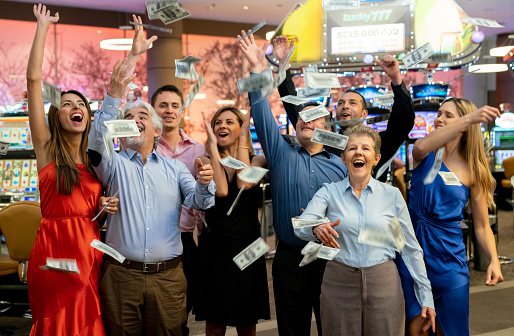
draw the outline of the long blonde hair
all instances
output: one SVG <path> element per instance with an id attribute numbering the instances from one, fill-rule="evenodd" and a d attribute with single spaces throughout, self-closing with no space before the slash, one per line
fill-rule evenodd
<path id="1" fill-rule="evenodd" d="M 483 194 L 487 195 L 487 203 L 489 208 L 492 209 L 495 205 L 493 195 L 496 184 L 496 182 L 491 173 L 489 167 L 485 154 L 483 143 L 481 128 L 480 123 L 473 123 L 464 133 L 461 139 L 460 144 L 459 153 L 469 165 L 474 182 L 478 184 L 479 190 L 478 198 Z M 471 101 L 460 98 L 449 98 L 442 103 L 441 106 L 445 103 L 450 102 L 454 103 L 460 116 L 467 115 L 477 110 L 477 108 Z"/>
<path id="2" fill-rule="evenodd" d="M 226 111 L 229 111 L 235 114 L 237 118 L 239 124 L 241 127 L 244 121 L 244 116 L 242 112 L 238 109 L 234 107 L 229 106 L 225 106 L 216 111 L 211 120 L 211 127 L 214 129 L 216 121 L 220 114 Z M 247 146 L 249 147 L 249 152 L 250 156 L 254 156 L 255 154 L 252 144 L 251 135 L 250 133 L 248 137 L 248 142 L 246 145 Z M 218 150 L 220 153 L 220 155 L 223 155 L 221 149 L 218 144 Z M 241 145 L 245 145 L 245 144 L 239 144 Z"/>
<path id="3" fill-rule="evenodd" d="M 51 158 L 55 165 L 57 181 L 56 183 L 57 193 L 62 194 L 69 195 L 73 192 L 75 185 L 79 185 L 80 175 L 80 171 L 75 162 L 69 145 L 63 135 L 63 129 L 59 120 L 58 109 L 52 105 L 49 110 L 48 116 L 48 120 L 51 136 L 46 144 Z M 82 134 L 82 140 L 79 150 L 80 156 L 86 167 L 93 175 L 95 175 L 88 156 L 86 152 L 88 143 L 88 135 L 91 128 L 91 111 L 88 100 L 79 92 L 74 90 L 70 90 L 65 92 L 61 92 L 61 96 L 68 93 L 77 95 L 84 101 L 88 114 L 85 118 L 86 120 L 86 128 Z"/>

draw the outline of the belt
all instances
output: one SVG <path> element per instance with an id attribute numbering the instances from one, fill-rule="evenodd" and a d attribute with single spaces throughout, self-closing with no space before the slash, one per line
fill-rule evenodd
<path id="1" fill-rule="evenodd" d="M 174 268 L 180 264 L 181 260 L 180 255 L 174 258 L 169 260 L 158 262 L 142 262 L 134 261 L 126 259 L 123 263 L 118 262 L 117 260 L 107 255 L 104 255 L 106 261 L 115 265 L 134 270 L 139 271 L 143 273 L 157 273 L 165 271 Z"/>

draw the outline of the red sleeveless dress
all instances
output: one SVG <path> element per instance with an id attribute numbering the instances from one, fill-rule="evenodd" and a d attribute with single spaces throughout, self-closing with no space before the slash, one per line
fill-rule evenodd
<path id="1" fill-rule="evenodd" d="M 102 253 L 89 245 L 94 239 L 99 239 L 99 227 L 97 222 L 90 221 L 95 215 L 102 188 L 95 176 L 88 172 L 84 165 L 76 164 L 81 172 L 80 185 L 76 185 L 71 195 L 56 194 L 56 171 L 54 161 L 43 168 L 39 173 L 42 219 L 36 240 L 31 253 L 28 270 L 28 283 L 29 297 L 33 321 L 31 336 L 40 335 L 62 336 L 77 335 L 105 335 L 100 307 L 99 282 L 101 277 Z M 46 257 L 76 259 L 80 274 L 60 272 L 40 269 L 46 262 Z"/>

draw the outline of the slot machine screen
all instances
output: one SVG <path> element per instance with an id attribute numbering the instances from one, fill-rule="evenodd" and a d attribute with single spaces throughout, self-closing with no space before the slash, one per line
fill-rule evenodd
<path id="1" fill-rule="evenodd" d="M 419 111 L 415 113 L 415 117 L 414 126 L 409 135 L 409 139 L 419 139 L 423 138 L 434 130 L 434 121 L 437 116 L 437 111 Z"/>

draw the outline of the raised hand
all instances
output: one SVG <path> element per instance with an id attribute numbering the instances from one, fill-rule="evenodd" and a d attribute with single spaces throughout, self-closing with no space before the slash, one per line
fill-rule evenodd
<path id="1" fill-rule="evenodd" d="M 325 246 L 336 248 L 340 247 L 334 237 L 339 238 L 338 233 L 332 228 L 340 224 L 340 219 L 337 219 L 335 222 L 323 224 L 317 226 L 313 229 L 313 233 L 320 239 Z"/>
<path id="2" fill-rule="evenodd" d="M 285 36 L 277 36 L 273 41 L 274 51 L 276 56 L 279 61 L 280 65 L 282 65 L 285 60 L 288 56 L 294 46 L 294 40 L 291 40 L 291 42 L 289 42 L 287 37 Z"/>
<path id="3" fill-rule="evenodd" d="M 133 39 L 132 48 L 129 54 L 129 58 L 132 57 L 137 57 L 147 51 L 149 47 L 154 41 L 159 38 L 155 35 L 146 40 L 144 34 L 143 26 L 139 25 L 135 25 L 135 33 Z M 133 19 L 135 23 L 142 24 L 142 20 L 140 16 L 133 15 Z"/>
<path id="4" fill-rule="evenodd" d="M 266 51 L 270 43 L 269 40 L 265 42 L 262 48 L 259 48 L 256 43 L 253 34 L 249 35 L 250 36 L 246 35 L 245 31 L 241 31 L 241 35 L 236 36 L 239 38 L 242 37 L 239 43 L 240 48 L 247 59 L 250 65 L 250 71 L 255 73 L 259 73 L 261 65 L 265 57 Z M 252 32 L 249 29 L 248 33 Z"/>
<path id="5" fill-rule="evenodd" d="M 204 128 L 207 134 L 207 138 L 206 142 L 205 147 L 208 153 L 212 156 L 213 152 L 218 150 L 217 145 L 217 139 L 214 133 L 213 129 L 209 120 L 206 116 L 204 112 L 202 110 L 202 115 L 204 123 Z"/>
<path id="6" fill-rule="evenodd" d="M 399 63 L 393 56 L 389 55 L 385 55 L 382 59 L 382 60 L 377 59 L 376 62 L 392 80 L 392 84 L 396 86 L 396 85 L 400 85 L 402 81 L 400 72 Z"/>
<path id="7" fill-rule="evenodd" d="M 126 58 L 122 61 L 118 60 L 114 68 L 111 76 L 109 89 L 108 94 L 113 98 L 122 98 L 126 90 L 127 86 L 136 76 L 136 74 L 132 74 L 127 78 L 128 73 L 132 70 L 132 66 Z"/>
<path id="8" fill-rule="evenodd" d="M 45 28 L 49 28 L 49 26 L 53 23 L 58 22 L 59 18 L 59 14 L 60 13 L 56 12 L 54 17 L 50 15 L 50 10 L 46 10 L 46 5 L 42 5 L 41 3 L 37 5 L 34 5 L 33 10 L 34 14 L 37 19 L 38 27 L 40 26 Z"/>
<path id="9" fill-rule="evenodd" d="M 480 108 L 474 112 L 468 115 L 471 121 L 471 123 L 476 123 L 489 122 L 493 121 L 498 117 L 500 117 L 500 113 L 498 109 L 493 107 L 487 105 Z"/>
<path id="10" fill-rule="evenodd" d="M 214 174 L 211 164 L 203 164 L 200 158 L 197 158 L 196 161 L 197 173 L 198 171 L 196 178 L 197 182 L 204 185 L 207 185 L 212 181 Z"/>
<path id="11" fill-rule="evenodd" d="M 249 126 L 250 126 L 251 112 L 251 108 L 245 115 L 245 117 L 240 129 L 239 138 L 239 145 L 246 146 L 247 142 L 248 144 L 248 139 L 250 135 Z"/>

